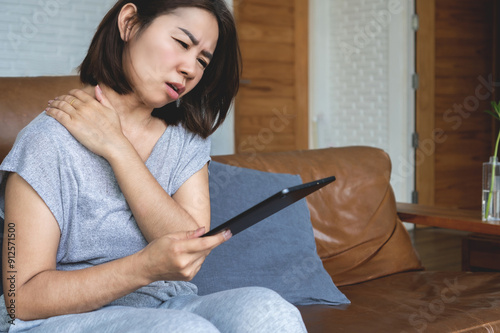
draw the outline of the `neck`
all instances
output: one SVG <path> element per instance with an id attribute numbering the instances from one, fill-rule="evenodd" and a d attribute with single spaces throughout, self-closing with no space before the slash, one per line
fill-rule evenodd
<path id="1" fill-rule="evenodd" d="M 133 93 L 125 95 L 120 95 L 111 88 L 100 84 L 100 87 L 104 95 L 108 100 L 118 114 L 123 128 L 125 130 L 130 130 L 148 127 L 154 118 L 151 116 L 152 108 L 145 106 L 139 98 Z M 94 97 L 95 97 L 95 87 L 91 86 L 88 86 L 84 89 Z"/>

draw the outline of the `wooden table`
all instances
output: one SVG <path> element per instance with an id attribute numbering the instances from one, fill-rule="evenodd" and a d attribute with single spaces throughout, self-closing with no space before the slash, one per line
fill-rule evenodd
<path id="1" fill-rule="evenodd" d="M 482 221 L 480 212 L 414 204 L 402 203 L 397 203 L 397 209 L 399 217 L 402 221 L 421 225 L 465 231 L 474 233 L 463 238 L 462 243 L 462 269 L 466 271 L 500 271 L 500 222 L 494 222 Z"/>
<path id="2" fill-rule="evenodd" d="M 476 211 L 454 209 L 439 207 L 405 203 L 397 203 L 397 211 L 401 221 L 423 225 L 458 230 L 491 235 L 500 235 L 500 222 L 492 222 L 482 221 L 480 212 Z"/>

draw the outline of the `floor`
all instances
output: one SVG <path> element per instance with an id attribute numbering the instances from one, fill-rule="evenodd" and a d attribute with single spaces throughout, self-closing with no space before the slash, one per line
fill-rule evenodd
<path id="1" fill-rule="evenodd" d="M 438 228 L 426 227 L 424 228 L 416 228 L 409 231 L 413 244 L 420 256 L 424 267 L 428 270 L 453 271 L 461 271 L 461 248 L 462 238 L 470 233 L 466 232 Z"/>

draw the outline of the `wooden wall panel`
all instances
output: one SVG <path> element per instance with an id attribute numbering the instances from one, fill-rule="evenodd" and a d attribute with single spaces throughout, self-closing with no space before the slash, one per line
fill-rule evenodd
<path id="1" fill-rule="evenodd" d="M 481 83 L 479 77 L 486 79 L 495 72 L 494 55 L 496 42 L 494 13 L 499 10 L 495 0 L 416 0 L 416 7 L 420 20 L 420 28 L 417 33 L 416 58 L 417 71 L 420 77 L 420 86 L 416 94 L 416 129 L 420 136 L 421 147 L 417 150 L 416 177 L 416 186 L 419 193 L 419 203 L 435 205 L 479 210 L 481 206 L 481 183 L 482 163 L 487 161 L 492 152 L 493 133 L 492 118 L 482 111 L 490 108 L 490 102 L 493 97 L 484 86 L 477 90 Z"/>
<path id="2" fill-rule="evenodd" d="M 242 84 L 236 100 L 235 109 L 235 144 L 237 152 L 251 151 L 276 151 L 308 148 L 308 56 L 307 38 L 308 30 L 307 12 L 308 0 L 280 0 L 274 1 L 246 0 L 234 2 L 234 7 L 243 59 Z"/>
<path id="3" fill-rule="evenodd" d="M 261 62 L 264 64 L 275 63 L 285 63 L 294 64 L 294 45 L 290 43 L 270 43 L 263 41 L 249 41 L 241 40 L 240 45 L 244 61 L 243 68 L 243 76 L 245 79 L 248 72 L 249 76 L 254 69 L 246 62 L 248 61 Z"/>
<path id="4" fill-rule="evenodd" d="M 479 76 L 486 78 L 492 74 L 493 68 L 492 54 L 493 50 L 493 0 L 436 0 L 435 47 L 435 127 L 444 130 L 447 139 L 436 145 L 435 158 L 435 205 L 472 209 L 481 209 L 481 177 L 482 163 L 488 160 L 491 153 L 491 117 L 482 111 L 489 108 L 491 98 L 482 100 L 477 96 L 476 87 L 480 85 Z M 483 88 L 482 93 L 488 92 Z"/>
<path id="5" fill-rule="evenodd" d="M 416 152 L 416 168 L 415 172 L 416 182 L 416 190 L 418 193 L 418 202 L 422 204 L 433 205 L 435 201 L 434 199 L 435 179 L 434 175 L 435 171 L 435 151 L 434 146 L 424 146 L 422 142 L 435 142 L 434 137 L 435 86 L 435 0 L 416 0 L 416 11 L 419 16 L 420 26 L 416 36 L 416 70 L 420 79 L 420 85 L 416 92 L 416 131 L 419 135 L 420 145 Z"/>
<path id="6" fill-rule="evenodd" d="M 295 19 L 294 23 L 295 39 L 295 86 L 297 114 L 297 120 L 295 123 L 295 149 L 309 149 L 309 136 L 308 91 L 309 87 L 308 72 L 308 21 L 308 10 L 309 4 L 307 0 L 295 0 Z"/>

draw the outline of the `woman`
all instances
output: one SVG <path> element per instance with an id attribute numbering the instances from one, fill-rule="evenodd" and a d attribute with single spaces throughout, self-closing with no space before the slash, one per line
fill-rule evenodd
<path id="1" fill-rule="evenodd" d="M 103 18 L 80 69 L 80 77 L 85 86 L 50 101 L 47 109 L 21 132 L 12 150 L 1 166 L 0 185 L 5 201 L 5 226 L 14 226 L 16 236 L 16 295 L 5 293 L 5 305 L 15 304 L 15 316 L 7 317 L 12 323 L 10 332 L 120 332 L 133 331 L 156 332 L 301 332 L 305 330 L 299 311 L 273 292 L 263 288 L 243 288 L 200 297 L 196 295 L 196 287 L 187 281 L 192 279 L 211 250 L 232 236 L 226 232 L 211 237 L 199 238 L 209 227 L 208 167 L 210 142 L 208 137 L 223 121 L 238 85 L 239 75 L 237 39 L 233 20 L 223 0 L 197 0 L 129 1 L 121 0 Z M 3 266 L 6 273 L 8 261 L 4 250 Z"/>

